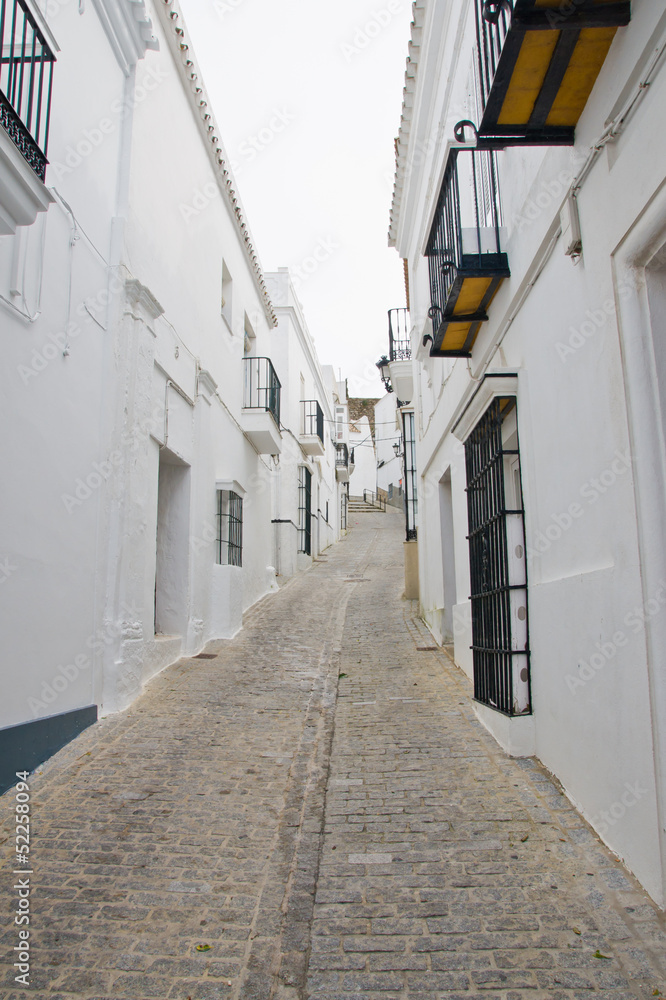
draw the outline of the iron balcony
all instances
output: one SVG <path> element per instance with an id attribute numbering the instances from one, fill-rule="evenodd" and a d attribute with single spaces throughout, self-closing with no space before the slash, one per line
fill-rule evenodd
<path id="1" fill-rule="evenodd" d="M 301 405 L 301 421 L 300 444 L 305 453 L 312 456 L 321 456 L 325 454 L 324 435 L 324 415 L 318 400 L 302 400 Z"/>
<path id="2" fill-rule="evenodd" d="M 502 249 L 503 231 L 500 222 L 499 196 L 495 153 L 487 150 L 453 148 L 450 153 L 426 251 L 429 261 L 432 331 L 431 356 L 448 357 L 469 357 L 481 324 L 488 319 L 487 310 L 503 279 L 510 275 L 507 255 Z"/>
<path id="3" fill-rule="evenodd" d="M 33 14 L 25 0 L 3 0 L 0 4 L 0 123 L 13 143 L 39 179 L 44 182 L 46 170 L 54 56 Z"/>
<path id="4" fill-rule="evenodd" d="M 336 446 L 336 479 L 340 482 L 348 482 L 350 474 L 350 467 L 353 467 L 353 448 L 350 457 L 350 452 L 347 443 L 338 443 Z"/>
<path id="5" fill-rule="evenodd" d="M 407 308 L 395 308 L 388 311 L 389 325 L 389 361 L 411 360 L 411 343 L 409 333 L 409 312 Z"/>
<path id="6" fill-rule="evenodd" d="M 603 65 L 618 27 L 628 25 L 630 18 L 630 3 L 626 0 L 578 0 L 565 4 L 556 0 L 480 0 L 474 0 L 477 41 L 477 83 L 481 120 L 478 130 L 479 147 L 501 148 L 507 145 L 538 145 L 573 144 L 576 126 Z"/>
<path id="7" fill-rule="evenodd" d="M 281 385 L 269 358 L 262 357 L 243 358 L 244 370 L 244 388 L 242 422 L 243 430 L 260 454 L 279 454 L 281 450 L 280 415 Z"/>

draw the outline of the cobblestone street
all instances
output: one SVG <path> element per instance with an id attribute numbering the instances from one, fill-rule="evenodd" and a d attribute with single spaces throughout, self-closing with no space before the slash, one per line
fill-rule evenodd
<path id="1" fill-rule="evenodd" d="M 33 823 L 30 988 L 15 985 L 13 790 L 0 799 L 4 968 L 0 996 L 92 1000 L 316 998 L 322 1000 L 422 997 L 502 1000 L 652 997 L 666 992 L 665 924 L 635 881 L 604 848 L 537 762 L 508 759 L 474 717 L 469 683 L 416 617 L 416 604 L 401 600 L 403 517 L 391 509 L 386 513 L 357 515 L 349 535 L 304 573 L 250 610 L 236 640 L 209 644 L 205 658 L 184 659 L 154 680 L 130 710 L 92 726 L 30 778 Z"/>

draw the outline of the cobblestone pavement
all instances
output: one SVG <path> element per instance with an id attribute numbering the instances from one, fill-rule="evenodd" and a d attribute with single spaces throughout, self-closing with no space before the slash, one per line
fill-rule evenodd
<path id="1" fill-rule="evenodd" d="M 15 986 L 12 951 L 16 943 L 11 792 L 0 800 L 3 928 L 0 997 L 59 1000 L 217 1000 L 424 998 L 518 1000 L 649 997 L 666 990 L 665 924 L 635 882 L 601 845 L 538 763 L 508 759 L 474 719 L 468 682 L 415 617 L 416 606 L 402 600 L 401 515 L 359 514 L 350 534 L 307 572 L 252 609 L 237 639 L 208 646 L 215 659 L 185 659 L 156 678 L 128 713 L 98 722 L 31 777 L 34 831 L 31 918 L 31 985 Z"/>

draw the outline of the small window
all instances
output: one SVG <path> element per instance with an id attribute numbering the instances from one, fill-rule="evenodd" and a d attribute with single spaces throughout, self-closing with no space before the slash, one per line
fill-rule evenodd
<path id="1" fill-rule="evenodd" d="M 232 326 L 232 303 L 233 281 L 230 273 L 224 260 L 222 263 L 222 279 L 221 302 L 221 313 L 231 329 Z"/>
<path id="2" fill-rule="evenodd" d="M 217 490 L 216 541 L 216 563 L 220 565 L 242 566 L 242 516 L 243 500 L 238 494 L 229 490 Z"/>

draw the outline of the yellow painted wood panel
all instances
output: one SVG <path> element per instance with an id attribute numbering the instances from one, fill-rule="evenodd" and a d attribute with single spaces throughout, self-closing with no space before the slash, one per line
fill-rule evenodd
<path id="1" fill-rule="evenodd" d="M 463 283 L 456 304 L 454 308 L 453 315 L 463 315 L 476 312 L 493 279 L 489 278 L 466 278 Z"/>
<path id="2" fill-rule="evenodd" d="M 447 327 L 440 350 L 445 351 L 460 351 L 464 346 L 472 323 L 452 323 Z"/>
<path id="3" fill-rule="evenodd" d="M 511 78 L 498 120 L 498 124 L 515 125 L 528 123 L 546 75 L 560 32 L 555 31 L 533 31 L 526 33 Z"/>
<path id="4" fill-rule="evenodd" d="M 556 98 L 547 119 L 547 125 L 558 126 L 576 126 L 603 65 L 616 32 L 617 28 L 588 28 L 582 30 Z"/>

